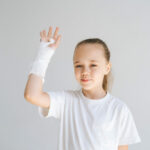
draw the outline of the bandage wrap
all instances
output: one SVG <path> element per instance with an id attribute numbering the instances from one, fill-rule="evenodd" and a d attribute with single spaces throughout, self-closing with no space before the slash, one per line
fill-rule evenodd
<path id="1" fill-rule="evenodd" d="M 31 69 L 29 73 L 30 74 L 32 73 L 37 75 L 41 77 L 44 84 L 45 79 L 44 81 L 46 71 L 51 58 L 53 55 L 55 51 L 56 50 L 52 48 L 47 45 L 52 44 L 55 42 L 54 39 L 50 39 L 50 42 L 46 42 L 42 41 L 40 42 L 40 46 L 38 52 L 38 53 L 31 67 Z"/>

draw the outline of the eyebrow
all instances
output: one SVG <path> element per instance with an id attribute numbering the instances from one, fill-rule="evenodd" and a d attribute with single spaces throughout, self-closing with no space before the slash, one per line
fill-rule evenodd
<path id="1" fill-rule="evenodd" d="M 99 62 L 95 60 L 94 60 L 90 60 L 90 62 Z M 75 61 L 74 64 L 81 62 L 79 61 Z"/>

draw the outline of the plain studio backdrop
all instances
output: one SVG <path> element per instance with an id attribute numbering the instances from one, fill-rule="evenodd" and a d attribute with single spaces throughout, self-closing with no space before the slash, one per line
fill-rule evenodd
<path id="1" fill-rule="evenodd" d="M 115 96 L 121 98 L 130 108 L 134 118 L 142 142 L 134 145 L 130 145 L 128 149 L 137 150 L 146 150 L 150 149 L 149 140 L 150 134 L 149 130 L 150 116 L 149 118 L 150 111 L 149 107 L 150 103 L 149 87 L 150 83 L 150 64 L 149 60 L 150 56 L 150 0 L 125 0 L 127 1 L 115 0 L 111 1 L 105 0 L 78 0 L 74 1 L 68 0 L 46 0 L 42 1 L 32 0 L 12 0 L 1 0 L 0 5 L 0 78 L 0 150 L 55 150 L 57 146 L 59 126 L 59 121 L 54 118 L 43 119 L 39 116 L 38 107 L 27 102 L 24 98 L 24 91 L 28 76 L 30 65 L 37 54 L 40 38 L 40 33 L 44 28 L 47 32 L 49 26 L 53 26 L 53 33 L 57 25 L 60 29 L 59 32 L 62 36 L 61 42 L 48 67 L 43 88 L 44 91 L 67 89 L 77 89 L 79 86 L 74 75 L 72 58 L 76 44 L 83 39 L 97 37 L 105 41 L 109 48 L 111 53 L 111 58 L 114 81 L 111 93 Z"/>

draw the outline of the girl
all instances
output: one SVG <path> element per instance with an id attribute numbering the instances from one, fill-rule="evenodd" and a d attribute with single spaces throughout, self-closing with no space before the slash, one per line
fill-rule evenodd
<path id="1" fill-rule="evenodd" d="M 60 43 L 61 35 L 58 35 L 59 28 L 57 26 L 53 36 L 52 35 L 52 27 L 50 27 L 47 35 L 45 29 L 40 33 L 41 39 L 40 46 L 38 54 L 33 63 L 30 71 L 29 76 L 24 93 L 24 96 L 27 101 L 38 106 L 38 110 L 41 117 L 47 118 L 50 117 L 54 117 L 60 120 L 60 125 L 59 142 L 58 149 L 61 150 L 127 150 L 129 144 L 141 142 L 132 114 L 128 106 L 120 99 L 112 95 L 108 90 L 108 78 L 110 75 L 111 69 L 110 56 L 110 52 L 105 42 L 97 38 L 93 38 L 84 40 L 78 43 L 75 49 L 73 57 L 73 61 L 75 76 L 77 81 L 82 88 L 78 90 L 63 90 L 51 91 L 45 92 L 42 90 L 46 71 L 51 58 L 59 44 Z"/>

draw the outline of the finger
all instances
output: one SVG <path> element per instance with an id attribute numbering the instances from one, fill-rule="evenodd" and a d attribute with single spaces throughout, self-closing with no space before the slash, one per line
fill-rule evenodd
<path id="1" fill-rule="evenodd" d="M 43 30 L 41 33 L 41 40 L 44 40 L 45 39 L 43 34 Z"/>
<path id="2" fill-rule="evenodd" d="M 40 31 L 40 36 L 42 39 L 42 33 Z"/>
<path id="3" fill-rule="evenodd" d="M 54 44 L 50 44 L 47 46 L 55 49 L 55 44 L 53 43 Z"/>
<path id="4" fill-rule="evenodd" d="M 43 32 L 40 32 L 41 38 L 43 38 Z"/>
<path id="5" fill-rule="evenodd" d="M 57 34 L 59 29 L 60 28 L 56 27 L 56 30 L 55 30 L 53 38 L 56 39 L 57 38 Z"/>
<path id="6" fill-rule="evenodd" d="M 56 40 L 56 43 L 55 44 L 57 48 L 59 44 L 61 39 L 61 35 L 59 35 Z"/>
<path id="7" fill-rule="evenodd" d="M 42 39 L 43 37 L 43 32 L 41 30 L 40 35 Z"/>
<path id="8" fill-rule="evenodd" d="M 43 30 L 43 35 L 45 39 L 46 37 L 46 32 L 47 31 Z"/>
<path id="9" fill-rule="evenodd" d="M 47 37 L 48 36 L 49 39 L 51 37 L 52 31 L 52 27 L 50 25 L 49 30 Z"/>
<path id="10" fill-rule="evenodd" d="M 42 33 L 40 31 L 40 43 L 42 38 Z"/>

